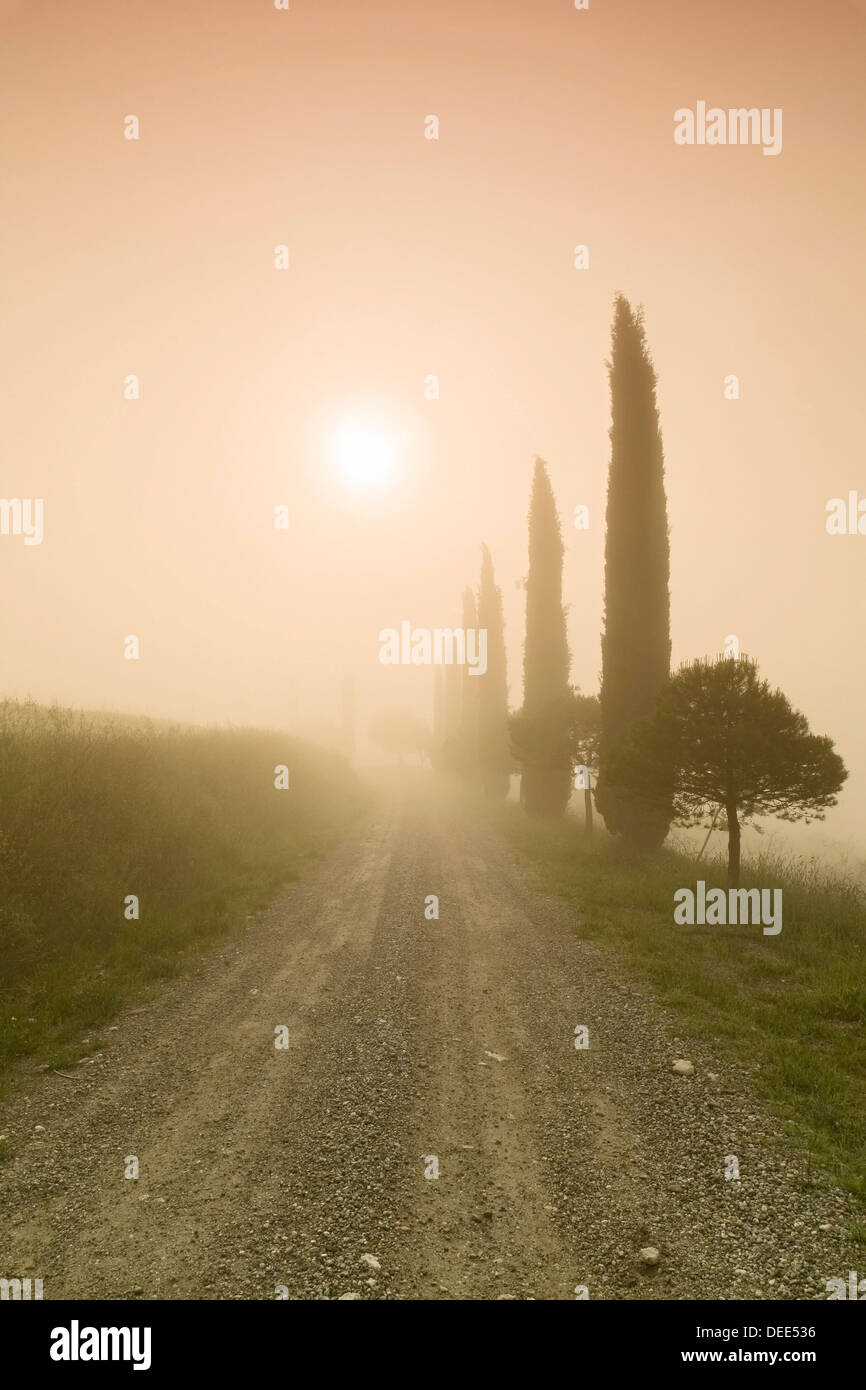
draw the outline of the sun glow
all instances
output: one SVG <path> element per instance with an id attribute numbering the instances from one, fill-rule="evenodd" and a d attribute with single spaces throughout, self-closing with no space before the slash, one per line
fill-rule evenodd
<path id="1" fill-rule="evenodd" d="M 395 450 L 392 445 L 382 436 L 355 423 L 349 423 L 342 427 L 335 436 L 335 449 L 338 469 L 343 482 L 354 490 L 370 491 L 380 489 L 391 480 Z"/>

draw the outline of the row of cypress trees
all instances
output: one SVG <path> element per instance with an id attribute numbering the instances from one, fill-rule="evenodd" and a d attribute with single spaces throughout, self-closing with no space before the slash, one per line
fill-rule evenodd
<path id="1" fill-rule="evenodd" d="M 529 815 L 563 815 L 571 794 L 574 763 L 598 759 L 596 804 L 609 830 L 641 848 L 660 846 L 670 826 L 671 808 L 662 797 L 647 805 L 623 793 L 612 776 L 612 761 L 634 720 L 649 714 L 670 671 L 669 545 L 662 442 L 656 395 L 656 376 L 647 345 L 643 313 L 620 294 L 615 300 L 610 359 L 607 364 L 611 395 L 611 448 L 607 495 L 601 691 L 598 702 L 572 688 L 562 593 L 563 544 L 559 519 L 546 464 L 536 459 L 530 507 L 523 708 L 510 720 L 512 749 L 521 771 L 521 800 Z M 587 826 L 593 802 L 586 786 Z"/>
<path id="2" fill-rule="evenodd" d="M 466 666 L 451 665 L 434 668 L 434 702 L 433 763 L 441 770 L 457 773 L 466 779 L 480 782 L 488 797 L 502 799 L 507 796 L 513 763 L 508 736 L 508 693 L 502 593 L 495 580 L 492 556 L 484 544 L 481 551 L 481 572 L 477 595 L 469 586 L 463 591 L 461 618 L 464 630 L 485 628 L 487 635 L 487 668 L 482 676 L 470 676 Z"/>
<path id="3" fill-rule="evenodd" d="M 639 846 L 661 845 L 672 818 L 663 798 L 645 806 L 622 794 L 611 774 L 614 754 L 634 720 L 649 713 L 670 669 L 669 545 L 662 442 L 656 396 L 656 376 L 647 345 L 643 313 L 620 294 L 615 299 L 609 374 L 612 421 L 606 519 L 605 592 L 601 688 L 598 702 L 577 692 L 570 682 L 570 663 L 562 589 L 564 545 L 546 462 L 535 460 L 529 514 L 529 569 L 526 584 L 523 706 L 509 717 L 502 599 L 487 546 L 483 546 L 478 596 L 467 587 L 462 602 L 462 626 L 487 630 L 488 664 L 485 676 L 470 678 L 465 667 L 437 668 L 434 708 L 434 745 L 439 766 L 481 781 L 489 797 L 505 797 L 512 769 L 521 772 L 521 801 L 529 815 L 562 816 L 571 796 L 573 769 L 591 746 L 598 756 L 596 804 L 610 830 Z"/>
<path id="4" fill-rule="evenodd" d="M 573 769 L 584 789 L 587 833 L 591 833 L 593 804 L 589 769 L 596 771 L 595 803 L 610 831 L 638 849 L 660 847 L 673 820 L 679 825 L 701 825 L 715 806 L 711 829 L 723 809 L 728 837 L 728 884 L 739 886 L 741 825 L 763 813 L 790 820 L 821 818 L 849 775 L 830 738 L 811 734 L 805 716 L 793 709 L 782 691 L 772 691 L 749 658 L 694 661 L 670 678 L 669 537 L 655 372 L 647 346 L 643 314 L 619 294 L 615 301 L 609 374 L 612 422 L 606 518 L 601 690 L 598 699 L 572 688 L 562 592 L 563 541 L 546 463 L 535 461 L 530 506 L 523 707 L 508 717 L 501 597 L 485 547 L 477 606 L 471 590 L 464 595 L 463 623 L 488 629 L 488 671 L 481 678 L 450 677 L 457 699 L 454 769 L 481 779 L 489 796 L 506 796 L 512 767 L 521 772 L 521 802 L 535 816 L 562 816 L 571 797 Z"/>

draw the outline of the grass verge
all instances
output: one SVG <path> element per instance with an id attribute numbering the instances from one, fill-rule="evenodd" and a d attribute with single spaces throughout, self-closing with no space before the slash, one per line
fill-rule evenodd
<path id="1" fill-rule="evenodd" d="M 201 947 L 243 921 L 244 913 L 263 905 L 310 860 L 326 852 L 360 806 L 363 793 L 344 759 L 275 731 L 175 728 L 7 701 L 0 703 L 0 1074 L 15 1060 L 28 1055 L 56 1067 L 71 1065 L 82 1055 L 82 1041 L 155 981 L 178 974 Z M 289 790 L 275 789 L 276 765 L 289 767 Z M 129 917 L 131 894 L 139 900 L 139 919 Z"/>
<path id="2" fill-rule="evenodd" d="M 744 865 L 741 886 L 783 889 L 783 926 L 779 936 L 764 936 L 759 926 L 678 926 L 673 922 L 674 892 L 704 879 L 708 887 L 725 887 L 725 865 L 718 861 L 696 865 L 694 858 L 668 849 L 652 855 L 635 855 L 602 830 L 586 840 L 582 820 L 532 821 L 514 806 L 492 812 L 495 823 L 513 849 L 535 864 L 547 886 L 574 907 L 578 934 L 609 944 L 634 971 L 646 978 L 689 1033 L 717 1040 L 720 1050 L 756 1068 L 757 1085 L 811 1156 L 862 1201 L 866 1198 L 866 998 L 863 959 L 866 942 L 866 896 L 855 879 L 777 855 L 762 857 Z"/>

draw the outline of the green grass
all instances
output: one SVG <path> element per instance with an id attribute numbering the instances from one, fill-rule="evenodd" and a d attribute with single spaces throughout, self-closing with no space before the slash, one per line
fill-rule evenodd
<path id="1" fill-rule="evenodd" d="M 97 716 L 0 701 L 0 1071 L 27 1054 L 52 1066 L 70 1066 L 97 1043 L 86 1038 L 155 983 L 179 974 L 207 944 L 234 929 L 313 859 L 327 850 L 362 802 L 359 785 L 344 759 L 278 732 L 240 729 L 196 729 Z M 274 789 L 274 768 L 281 763 L 291 769 L 289 790 Z M 140 920 L 126 920 L 123 900 L 134 893 L 140 900 Z"/>
<path id="2" fill-rule="evenodd" d="M 677 926 L 672 919 L 676 888 L 694 888 L 698 877 L 714 888 L 726 886 L 723 862 L 695 863 L 694 857 L 667 850 L 651 855 L 631 854 L 601 828 L 587 841 L 582 820 L 532 821 L 514 806 L 493 813 L 494 822 L 513 848 L 537 865 L 545 884 L 575 908 L 577 933 L 608 944 L 633 971 L 648 979 L 663 1002 L 674 1010 L 684 1032 L 716 1041 L 721 1053 L 757 1066 L 756 1083 L 813 1158 L 862 1201 L 866 1196 L 866 998 L 863 957 L 866 940 L 866 895 L 856 879 L 776 856 L 764 856 L 744 865 L 741 886 L 783 889 L 783 926 L 779 936 L 764 936 L 759 926 Z"/>

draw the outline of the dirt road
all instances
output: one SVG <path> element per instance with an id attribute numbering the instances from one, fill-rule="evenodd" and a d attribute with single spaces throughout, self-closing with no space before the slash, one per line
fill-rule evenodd
<path id="1" fill-rule="evenodd" d="M 584 1287 L 591 1299 L 823 1298 L 827 1278 L 847 1274 L 841 1193 L 803 1183 L 804 1168 L 750 1092 L 749 1078 L 721 1062 L 709 1043 L 675 1038 L 664 1014 L 601 948 L 579 940 L 570 917 L 465 810 L 420 776 L 382 795 L 346 841 L 194 973 L 165 987 L 155 1005 L 117 1018 L 108 1049 L 75 1069 L 76 1080 L 36 1073 L 0 1118 L 18 1153 L 0 1172 L 0 1276 L 42 1277 L 47 1298 L 574 1299 Z M 695 1064 L 692 1077 L 671 1072 L 678 1056 Z M 439 897 L 439 920 L 425 918 L 425 898 Z M 738 1159 L 740 1179 L 725 1179 L 726 1156 Z M 657 1248 L 659 1265 L 646 1266 L 639 1251 Z M 574 1047 L 577 1027 L 588 1028 L 588 1048 Z M 279 1026 L 288 1029 L 288 1049 L 274 1047 Z"/>

